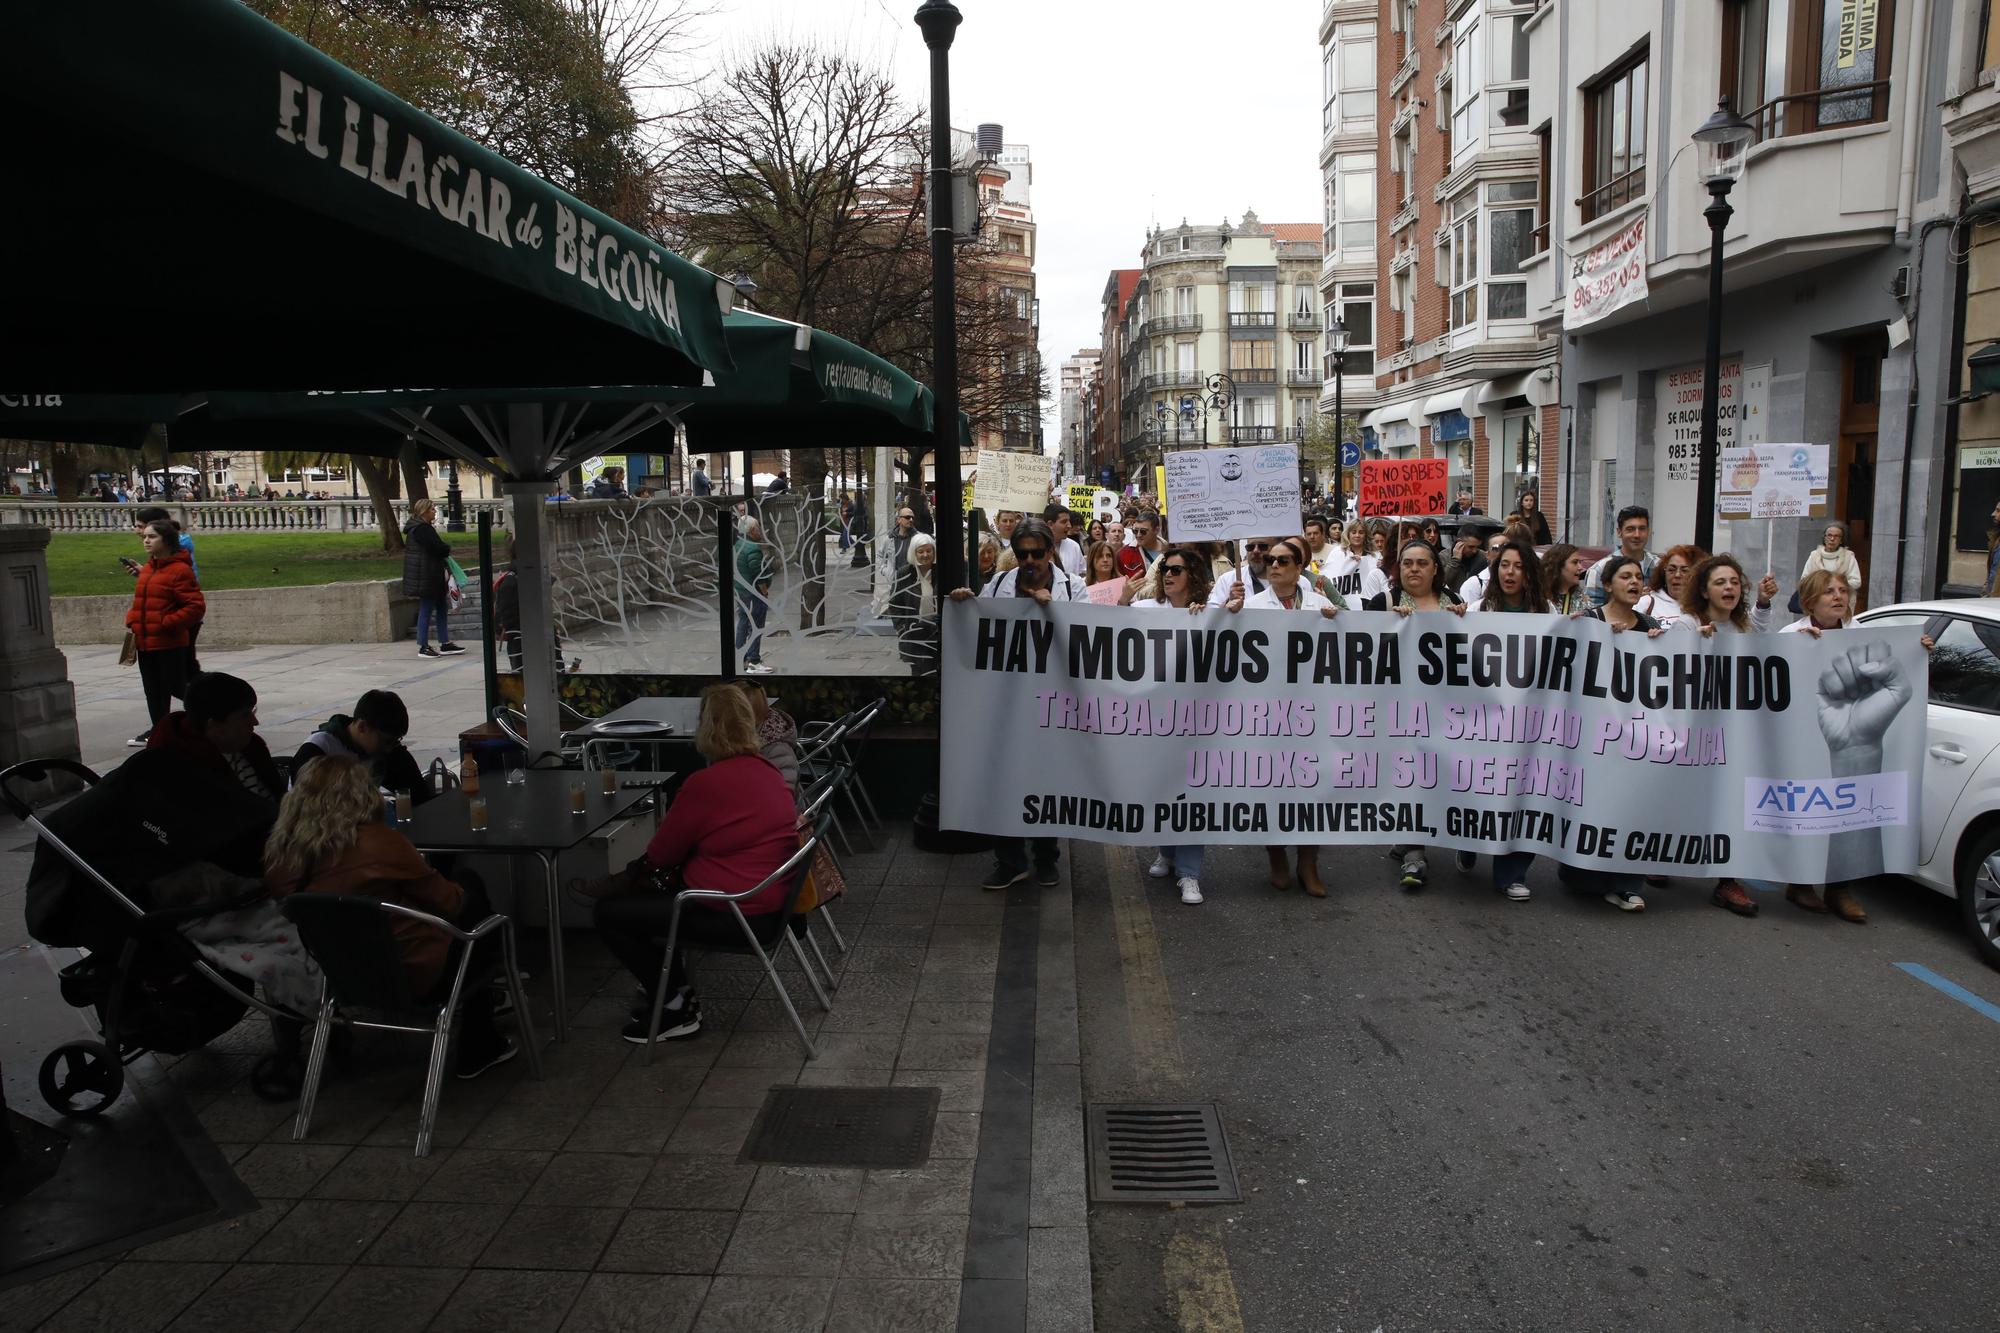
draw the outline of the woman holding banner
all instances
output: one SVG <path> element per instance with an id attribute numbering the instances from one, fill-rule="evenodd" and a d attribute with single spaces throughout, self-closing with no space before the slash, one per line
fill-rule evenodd
<path id="1" fill-rule="evenodd" d="M 1135 611 L 1165 610 L 1196 615 L 1206 612 L 1211 580 L 1208 559 L 1187 545 L 1169 546 L 1153 566 L 1159 581 L 1158 597 L 1142 598 L 1131 603 Z M 1147 873 L 1156 879 L 1175 875 L 1182 903 L 1197 906 L 1204 901 L 1199 879 L 1203 869 L 1204 847 L 1197 845 L 1161 846 Z"/>
<path id="2" fill-rule="evenodd" d="M 1685 581 L 1682 602 L 1682 614 L 1676 626 L 1697 630 L 1705 636 L 1770 632 L 1773 604 L 1778 587 L 1775 578 L 1767 573 L 1757 588 L 1754 602 L 1746 596 L 1747 577 L 1737 559 L 1724 552 L 1699 562 Z"/>
<path id="3" fill-rule="evenodd" d="M 1657 637 L 1664 632 L 1658 621 L 1638 609 L 1638 603 L 1647 592 L 1641 564 L 1637 558 L 1619 552 L 1608 557 L 1603 565 L 1603 585 L 1608 592 L 1605 604 L 1586 613 L 1586 617 L 1603 621 L 1616 633 L 1634 629 L 1642 631 L 1649 637 Z"/>
<path id="4" fill-rule="evenodd" d="M 1319 594 L 1304 576 L 1308 559 L 1307 546 L 1302 537 L 1284 537 L 1274 540 L 1265 559 L 1265 585 L 1253 595 L 1243 597 L 1243 585 L 1238 584 L 1224 605 L 1233 612 L 1240 609 L 1262 610 L 1315 611 L 1327 618 L 1335 617 L 1343 604 Z M 1327 892 L 1318 872 L 1316 846 L 1308 844 L 1296 847 L 1296 878 L 1307 895 L 1323 899 Z M 1281 891 L 1290 888 L 1294 877 L 1285 846 L 1267 845 L 1271 886 Z"/>
<path id="5" fill-rule="evenodd" d="M 1664 625 L 1673 625 L 1682 616 L 1682 602 L 1694 567 L 1708 558 L 1708 553 L 1693 545 L 1679 545 L 1671 548 L 1660 557 L 1648 582 L 1649 591 L 1638 603 L 1639 610 Z"/>
<path id="6" fill-rule="evenodd" d="M 1512 539 L 1493 553 L 1491 570 L 1482 599 L 1473 609 L 1482 612 L 1547 614 L 1550 609 L 1544 592 L 1540 566 L 1532 546 L 1519 539 Z"/>
<path id="7" fill-rule="evenodd" d="M 1852 591 L 1842 576 L 1829 570 L 1818 569 L 1810 572 L 1800 581 L 1796 596 L 1803 613 L 1800 619 L 1784 626 L 1779 632 L 1804 632 L 1817 639 L 1825 631 L 1846 628 L 1851 616 Z"/>
<path id="8" fill-rule="evenodd" d="M 1568 544 L 1557 544 L 1549 548 L 1541 559 L 1544 581 L 1544 592 L 1551 611 L 1556 614 L 1572 618 L 1588 612 L 1590 605 L 1585 582 L 1590 561 L 1575 547 Z"/>

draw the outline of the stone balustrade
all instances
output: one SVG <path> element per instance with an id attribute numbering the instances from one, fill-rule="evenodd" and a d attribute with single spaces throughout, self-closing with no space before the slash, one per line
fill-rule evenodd
<path id="1" fill-rule="evenodd" d="M 319 500 L 168 502 L 113 504 L 91 501 L 32 500 L 0 502 L 0 525 L 35 525 L 59 532 L 130 532 L 138 508 L 156 504 L 193 534 L 293 531 L 336 532 L 369 532 L 379 527 L 373 505 L 366 497 Z M 493 510 L 497 526 L 505 527 L 510 501 L 502 498 L 463 501 L 469 525 L 481 510 Z M 408 523 L 408 501 L 391 502 L 399 526 Z"/>

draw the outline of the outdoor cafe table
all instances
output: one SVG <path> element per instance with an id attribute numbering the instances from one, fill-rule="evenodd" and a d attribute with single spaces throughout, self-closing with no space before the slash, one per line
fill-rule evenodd
<path id="1" fill-rule="evenodd" d="M 647 746 L 692 742 L 698 724 L 701 702 L 698 697 L 650 696 L 632 700 L 607 714 L 569 732 L 565 739 L 583 744 L 586 749 L 623 742 Z"/>
<path id="2" fill-rule="evenodd" d="M 418 807 L 404 830 L 420 851 L 440 853 L 486 853 L 537 858 L 543 867 L 550 954 L 550 973 L 556 1040 L 567 1040 L 566 988 L 557 857 L 640 805 L 672 776 L 621 772 L 619 789 L 607 795 L 600 790 L 600 772 L 569 769 L 526 770 L 520 784 L 507 784 L 498 773 L 482 779 L 479 793 L 487 802 L 487 827 L 481 831 L 470 828 L 467 794 L 454 788 Z M 585 792 L 584 813 L 571 813 L 571 783 L 582 782 Z"/>

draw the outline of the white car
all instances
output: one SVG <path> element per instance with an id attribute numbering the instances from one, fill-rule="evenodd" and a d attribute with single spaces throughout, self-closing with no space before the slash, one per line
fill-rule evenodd
<path id="1" fill-rule="evenodd" d="M 1913 878 L 1960 901 L 1962 917 L 1984 962 L 2000 970 L 2000 597 L 1895 604 L 1861 613 L 1857 625 L 1921 625 L 1937 644 L 1931 656 L 1918 863 Z"/>

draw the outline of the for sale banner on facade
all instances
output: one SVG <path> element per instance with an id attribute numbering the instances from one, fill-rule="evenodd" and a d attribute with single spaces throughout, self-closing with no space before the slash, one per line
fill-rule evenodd
<path id="1" fill-rule="evenodd" d="M 1916 627 L 1767 635 L 1615 634 L 1602 622 L 1551 617 L 1389 613 L 1183 612 L 980 598 L 944 608 L 942 817 L 949 827 L 1008 836 L 1069 837 L 1120 844 L 1410 844 L 1485 852 L 1523 850 L 1577 866 L 1820 883 L 1915 867 L 1928 667 Z"/>
<path id="2" fill-rule="evenodd" d="M 1643 212 L 1628 227 L 1572 260 L 1568 300 L 1564 312 L 1564 328 L 1572 330 L 1594 323 L 1626 305 L 1646 299 L 1649 293 L 1647 273 L 1647 218 Z"/>

